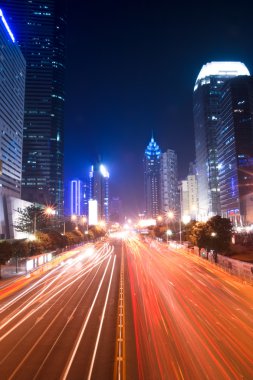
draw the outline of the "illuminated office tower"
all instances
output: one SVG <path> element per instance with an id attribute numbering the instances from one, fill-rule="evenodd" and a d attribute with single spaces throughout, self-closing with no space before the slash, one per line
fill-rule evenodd
<path id="1" fill-rule="evenodd" d="M 196 160 L 196 170 L 198 185 L 199 209 L 199 219 L 204 220 L 214 215 L 221 213 L 220 202 L 220 192 L 218 174 L 217 132 L 221 119 L 221 98 L 222 88 L 225 82 L 231 78 L 243 75 L 249 75 L 249 71 L 243 63 L 239 62 L 211 62 L 203 66 L 197 78 L 194 89 L 194 116 L 195 138 Z"/>
<path id="2" fill-rule="evenodd" d="M 21 188 L 22 160 L 23 128 L 24 106 L 25 84 L 25 60 L 21 52 L 19 47 L 15 41 L 15 38 L 6 20 L 6 14 L 0 9 L 0 111 L 0 203 L 0 239 L 8 236 L 7 215 L 6 207 L 7 197 L 11 197 L 20 198 Z"/>
<path id="3" fill-rule="evenodd" d="M 59 214 L 63 213 L 63 169 L 64 107 L 65 97 L 64 88 L 65 66 L 65 45 L 66 13 L 65 0 L 2 0 L 2 6 L 8 12 L 10 24 L 15 26 L 15 35 L 20 46 L 27 63 L 26 78 L 25 109 L 23 147 L 22 198 L 28 201 L 54 205 Z"/>
<path id="4" fill-rule="evenodd" d="M 221 210 L 222 216 L 230 218 L 235 225 L 245 225 L 253 223 L 253 77 L 249 76 L 240 76 L 227 81 L 222 88 L 221 105 L 221 122 L 218 129 L 218 162 Z"/>
<path id="5" fill-rule="evenodd" d="M 108 222 L 109 220 L 109 173 L 105 166 L 99 163 L 91 166 L 90 175 L 89 173 L 90 181 L 90 200 L 97 200 L 97 205 L 98 221 L 102 220 Z"/>
<path id="6" fill-rule="evenodd" d="M 145 151 L 144 160 L 144 184 L 145 206 L 145 212 L 147 217 L 155 218 L 159 213 L 161 209 L 161 194 L 160 171 L 160 166 L 161 152 L 159 147 L 155 141 L 153 137 L 152 137 L 150 142 L 147 147 Z"/>
<path id="7" fill-rule="evenodd" d="M 82 184 L 80 180 L 76 179 L 71 181 L 70 196 L 70 209 L 71 215 L 76 215 L 80 216 L 82 213 Z"/>

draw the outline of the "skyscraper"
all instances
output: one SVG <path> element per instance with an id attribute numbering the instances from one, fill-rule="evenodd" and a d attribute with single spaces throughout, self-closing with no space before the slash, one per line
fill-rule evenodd
<path id="1" fill-rule="evenodd" d="M 24 106 L 25 82 L 25 60 L 21 52 L 19 47 L 15 41 L 15 38 L 6 20 L 5 15 L 0 9 L 0 111 L 0 203 L 0 236 L 8 236 L 7 226 L 6 203 L 6 197 L 9 196 L 20 198 L 21 186 L 22 160 L 23 128 Z"/>
<path id="2" fill-rule="evenodd" d="M 24 129 L 23 152 L 22 199 L 43 204 L 53 204 L 60 214 L 63 210 L 63 141 L 64 135 L 63 131 L 64 103 L 65 99 L 64 88 L 65 64 L 65 31 L 66 27 L 65 0 L 3 0 L 2 4 L 9 16 L 10 24 L 15 26 L 16 37 L 27 62 Z"/>
<path id="3" fill-rule="evenodd" d="M 167 148 L 167 151 L 161 154 L 161 212 L 175 211 L 174 212 L 178 211 L 178 183 L 177 160 L 177 155 L 175 151 Z"/>
<path id="4" fill-rule="evenodd" d="M 194 89 L 194 116 L 195 138 L 196 160 L 196 168 L 198 185 L 199 207 L 199 219 L 205 219 L 221 212 L 220 207 L 220 192 L 218 180 L 217 140 L 217 130 L 220 123 L 220 110 L 221 90 L 225 82 L 231 78 L 242 75 L 249 75 L 249 71 L 243 63 L 239 62 L 211 62 L 203 66 L 197 78 Z"/>
<path id="5" fill-rule="evenodd" d="M 159 214 L 161 207 L 161 194 L 160 171 L 160 166 L 161 152 L 159 147 L 155 141 L 153 137 L 152 137 L 150 142 L 147 147 L 145 151 L 144 160 L 144 184 L 145 204 L 145 208 L 146 216 L 154 218 Z"/>
<path id="6" fill-rule="evenodd" d="M 109 172 L 103 164 L 99 163 L 91 166 L 90 175 L 90 199 L 97 201 L 98 215 L 98 220 L 103 220 L 107 222 L 109 221 Z"/>
<path id="7" fill-rule="evenodd" d="M 218 146 L 218 161 L 221 209 L 222 216 L 230 218 L 237 225 L 253 223 L 253 77 L 247 76 L 240 76 L 227 81 L 222 88 L 221 105 L 221 122 L 218 128 L 218 134 L 217 138 Z"/>
<path id="8" fill-rule="evenodd" d="M 75 215 L 80 216 L 82 213 L 82 183 L 80 180 L 76 179 L 71 181 L 70 190 L 70 209 L 71 215 Z"/>

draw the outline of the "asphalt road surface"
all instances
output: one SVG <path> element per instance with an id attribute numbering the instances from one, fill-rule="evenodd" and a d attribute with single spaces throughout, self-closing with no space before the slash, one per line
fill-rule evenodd
<path id="1" fill-rule="evenodd" d="M 253 291 L 252 286 L 244 284 L 238 279 L 226 273 L 209 262 L 193 255 L 187 254 L 182 251 L 170 250 L 163 244 L 149 240 L 143 241 L 136 238 L 127 241 L 126 245 L 130 287 L 132 296 L 132 305 L 134 320 L 139 379 L 152 380 L 167 379 L 198 380 L 207 379 L 214 380 L 253 379 Z"/>
<path id="2" fill-rule="evenodd" d="M 4 296 L 0 303 L 0 380 L 30 380 L 34 379 L 49 380 L 77 380 L 81 379 L 104 380 L 224 380 L 253 380 L 253 288 L 207 261 L 178 249 L 169 249 L 165 244 L 132 236 L 123 240 L 112 240 L 78 248 L 51 270 L 34 278 L 22 288 Z"/>
<path id="3" fill-rule="evenodd" d="M 114 246 L 104 243 L 96 247 L 88 246 L 77 249 L 74 255 L 46 274 L 40 276 L 21 291 L 14 294 L 1 302 L 0 345 L 0 379 L 28 380 L 33 379 L 112 379 L 114 370 L 115 346 L 118 301 L 119 275 L 121 256 L 120 246 Z"/>

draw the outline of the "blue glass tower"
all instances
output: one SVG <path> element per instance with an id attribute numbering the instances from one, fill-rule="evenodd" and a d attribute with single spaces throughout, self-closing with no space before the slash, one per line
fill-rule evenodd
<path id="1" fill-rule="evenodd" d="M 25 109 L 24 121 L 23 142 L 22 185 L 21 195 L 24 200 L 45 204 L 53 204 L 60 215 L 63 213 L 63 170 L 64 126 L 64 111 L 65 95 L 64 88 L 65 74 L 66 0 L 3 0 L 2 5 L 6 12 L 6 17 L 9 21 L 11 26 L 15 26 L 15 36 L 27 63 L 26 76 Z"/>
<path id="2" fill-rule="evenodd" d="M 249 71 L 243 63 L 239 62 L 211 62 L 203 66 L 196 80 L 194 88 L 194 107 L 193 111 L 194 115 L 195 140 L 196 158 L 196 168 L 198 184 L 199 204 L 199 219 L 204 220 L 214 215 L 221 213 L 220 202 L 220 191 L 218 174 L 218 162 L 217 133 L 221 120 L 221 98 L 223 86 L 229 79 L 243 75 L 249 76 Z"/>
<path id="3" fill-rule="evenodd" d="M 6 20 L 6 13 L 0 9 L 0 238 L 9 237 L 8 224 L 8 216 L 6 202 L 7 204 L 7 198 L 11 197 L 20 198 L 21 192 L 22 156 L 23 134 L 24 103 L 25 91 L 25 77 L 26 65 L 25 60 L 10 28 Z"/>
<path id="4" fill-rule="evenodd" d="M 152 137 L 150 142 L 147 147 L 145 151 L 144 160 L 144 180 L 145 208 L 146 216 L 154 218 L 159 214 L 161 207 L 161 202 L 160 179 L 160 163 L 161 153 L 160 149 L 158 145 L 155 141 L 153 137 Z"/>

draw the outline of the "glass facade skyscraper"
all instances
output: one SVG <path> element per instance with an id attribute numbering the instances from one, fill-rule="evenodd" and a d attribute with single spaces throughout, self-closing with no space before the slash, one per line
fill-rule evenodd
<path id="1" fill-rule="evenodd" d="M 158 145 L 155 141 L 153 137 L 152 137 L 150 142 L 147 147 L 145 151 L 144 160 L 144 183 L 145 205 L 145 212 L 147 217 L 155 218 L 159 213 L 161 209 L 161 187 L 160 170 L 161 166 L 160 165 L 161 153 L 160 149 Z"/>
<path id="2" fill-rule="evenodd" d="M 220 192 L 218 174 L 217 130 L 220 124 L 220 103 L 223 86 L 225 82 L 231 78 L 243 75 L 249 75 L 248 70 L 244 64 L 240 62 L 211 62 L 203 66 L 197 78 L 194 89 L 194 118 L 195 138 L 196 160 L 196 171 L 198 184 L 199 206 L 199 219 L 203 220 L 214 215 L 221 213 L 220 204 Z"/>
<path id="3" fill-rule="evenodd" d="M 15 38 L 7 22 L 5 13 L 0 8 L 0 111 L 0 203 L 0 238 L 9 235 L 6 221 L 7 219 L 6 199 L 10 196 L 20 199 L 21 187 L 22 161 L 23 128 L 24 108 L 25 84 L 25 60 L 21 52 L 19 47 L 15 41 Z"/>
<path id="4" fill-rule="evenodd" d="M 20 197 L 21 185 L 22 157 L 23 131 L 24 104 L 25 84 L 25 60 L 17 44 L 11 31 L 7 26 L 4 13 L 0 9 L 0 107 L 1 111 L 0 116 L 0 190 L 12 193 L 13 196 Z"/>
<path id="5" fill-rule="evenodd" d="M 230 218 L 236 225 L 249 224 L 253 223 L 253 77 L 247 76 L 240 76 L 227 81 L 222 88 L 221 105 L 221 122 L 219 126 L 217 138 L 219 179 L 221 211 L 222 216 Z"/>
<path id="6" fill-rule="evenodd" d="M 65 0 L 3 0 L 2 4 L 8 15 L 10 24 L 15 26 L 16 37 L 27 62 L 25 107 L 23 153 L 22 194 L 22 198 L 28 201 L 54 205 L 60 214 L 63 212 L 63 182 L 64 104 L 65 98 L 64 87 L 65 65 L 65 35 L 66 27 Z"/>

